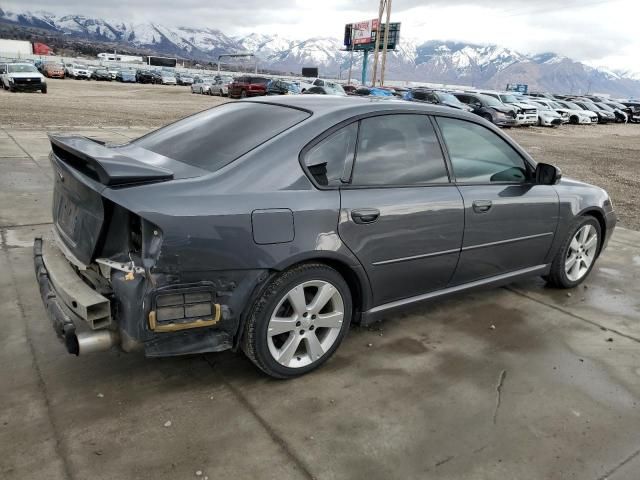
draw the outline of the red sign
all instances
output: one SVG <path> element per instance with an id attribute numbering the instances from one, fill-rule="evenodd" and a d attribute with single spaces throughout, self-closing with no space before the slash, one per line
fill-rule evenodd
<path id="1" fill-rule="evenodd" d="M 378 26 L 378 22 L 377 18 L 372 20 L 365 21 L 354 23 L 352 24 L 353 32 L 352 40 L 354 44 L 364 44 L 372 42 L 372 33 L 377 31 Z"/>

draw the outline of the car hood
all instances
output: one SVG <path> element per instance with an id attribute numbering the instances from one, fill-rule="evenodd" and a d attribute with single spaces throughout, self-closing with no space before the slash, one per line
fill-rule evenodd
<path id="1" fill-rule="evenodd" d="M 17 72 L 13 73 L 7 73 L 7 76 L 11 78 L 37 78 L 44 79 L 44 76 L 38 72 Z"/>
<path id="2" fill-rule="evenodd" d="M 561 115 L 555 111 L 553 110 L 538 110 L 538 114 L 541 116 L 548 117 L 557 118 L 561 118 Z"/>

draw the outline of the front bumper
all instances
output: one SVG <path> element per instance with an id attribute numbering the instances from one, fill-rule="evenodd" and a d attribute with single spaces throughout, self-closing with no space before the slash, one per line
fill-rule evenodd
<path id="1" fill-rule="evenodd" d="M 538 121 L 538 117 L 537 115 L 529 114 L 519 114 L 517 117 L 517 125 L 520 126 L 525 126 L 536 125 Z"/>
<path id="2" fill-rule="evenodd" d="M 517 119 L 513 118 L 505 117 L 500 117 L 494 116 L 494 124 L 498 126 L 505 127 L 512 127 L 517 125 Z"/>
<path id="3" fill-rule="evenodd" d="M 546 126 L 553 127 L 562 125 L 563 121 L 561 118 L 556 118 L 540 117 L 540 123 L 542 126 Z"/>

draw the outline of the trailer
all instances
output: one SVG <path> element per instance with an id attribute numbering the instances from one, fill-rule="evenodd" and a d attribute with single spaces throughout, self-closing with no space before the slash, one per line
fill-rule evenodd
<path id="1" fill-rule="evenodd" d="M 10 57 L 16 57 L 18 58 L 27 55 L 33 55 L 33 47 L 31 42 L 27 41 L 16 40 L 6 39 L 0 39 L 0 55 Z"/>

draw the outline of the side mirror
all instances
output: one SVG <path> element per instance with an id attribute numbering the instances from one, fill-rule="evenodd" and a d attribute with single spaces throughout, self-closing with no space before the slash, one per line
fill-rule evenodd
<path id="1" fill-rule="evenodd" d="M 543 163 L 538 163 L 536 167 L 535 175 L 536 183 L 544 185 L 554 185 L 560 182 L 562 177 L 562 173 L 559 168 L 549 164 Z"/>

